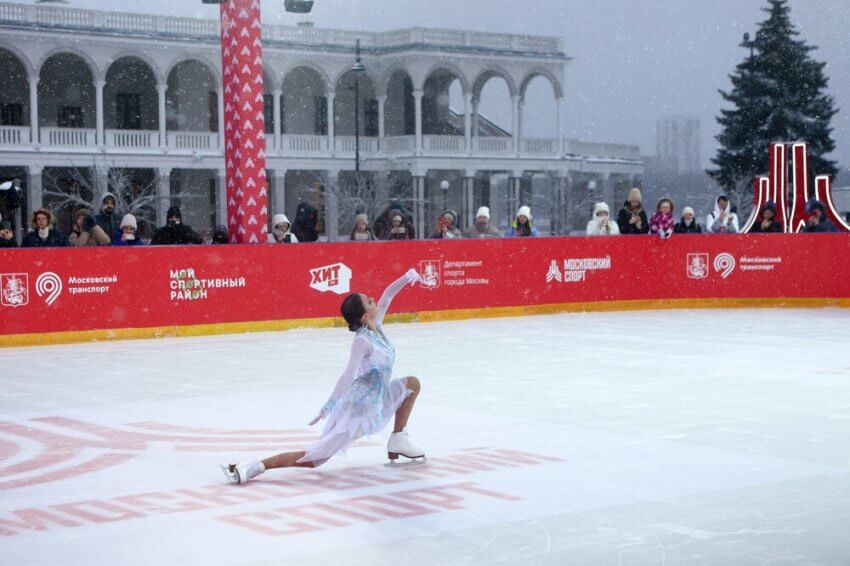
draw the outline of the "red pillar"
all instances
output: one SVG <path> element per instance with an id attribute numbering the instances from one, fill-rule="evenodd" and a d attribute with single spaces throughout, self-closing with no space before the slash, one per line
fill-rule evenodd
<path id="1" fill-rule="evenodd" d="M 226 177 L 227 223 L 231 243 L 265 243 L 267 236 L 268 197 L 266 171 L 264 120 L 260 0 L 230 0 L 221 5 L 221 31 Z"/>

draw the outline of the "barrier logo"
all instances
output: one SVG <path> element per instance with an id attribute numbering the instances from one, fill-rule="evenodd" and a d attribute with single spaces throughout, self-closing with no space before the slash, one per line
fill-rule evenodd
<path id="1" fill-rule="evenodd" d="M 442 278 L 441 268 L 439 260 L 424 260 L 419 262 L 419 273 L 422 279 L 422 287 L 429 289 L 435 289 L 440 287 Z"/>
<path id="2" fill-rule="evenodd" d="M 725 253 L 721 253 L 716 256 L 714 260 L 714 269 L 721 274 L 721 278 L 726 279 L 732 274 L 736 266 L 736 260 L 731 254 Z"/>
<path id="3" fill-rule="evenodd" d="M 11 274 L 0 274 L 0 304 L 3 306 L 14 307 L 18 307 L 27 305 L 29 301 L 29 293 L 28 274 L 22 273 L 13 273 Z"/>
<path id="4" fill-rule="evenodd" d="M 686 265 L 688 277 L 694 279 L 702 279 L 707 278 L 709 273 L 708 260 L 708 254 L 702 253 L 687 254 L 687 261 Z"/>
<path id="5" fill-rule="evenodd" d="M 343 263 L 338 263 L 330 265 L 316 268 L 310 270 L 310 274 L 311 278 L 310 287 L 320 292 L 330 292 L 339 295 L 345 294 L 350 292 L 350 283 L 352 276 L 352 270 Z"/>
<path id="6" fill-rule="evenodd" d="M 61 279 L 58 275 L 52 272 L 44 272 L 37 278 L 35 286 L 36 292 L 39 297 L 43 297 L 46 295 L 45 301 L 48 306 L 52 305 L 62 292 L 63 287 Z"/>

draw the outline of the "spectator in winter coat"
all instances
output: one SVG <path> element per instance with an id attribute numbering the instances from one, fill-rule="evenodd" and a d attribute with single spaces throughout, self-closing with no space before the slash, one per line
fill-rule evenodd
<path id="1" fill-rule="evenodd" d="M 387 235 L 387 240 L 413 240 L 414 235 L 408 223 L 405 222 L 401 212 L 395 212 L 391 217 Z"/>
<path id="2" fill-rule="evenodd" d="M 351 241 L 356 241 L 360 242 L 365 241 L 373 241 L 376 239 L 369 225 L 367 214 L 360 214 L 356 216 L 353 230 L 351 236 Z"/>
<path id="3" fill-rule="evenodd" d="M 167 212 L 167 221 L 166 225 L 159 228 L 155 231 L 151 242 L 152 245 L 172 245 L 203 244 L 203 237 L 192 229 L 191 227 L 182 223 L 182 215 L 178 207 L 172 205 Z"/>
<path id="4" fill-rule="evenodd" d="M 695 233 L 697 234 L 702 233 L 702 227 L 696 222 L 693 208 L 687 205 L 683 210 L 683 214 L 680 221 L 674 228 L 674 233 Z"/>
<path id="5" fill-rule="evenodd" d="M 662 239 L 667 239 L 672 236 L 675 226 L 675 222 L 673 214 L 674 210 L 674 204 L 671 199 L 664 197 L 658 201 L 655 212 L 649 221 L 651 234 L 656 234 Z"/>
<path id="6" fill-rule="evenodd" d="M 33 230 L 25 236 L 22 243 L 22 247 L 65 247 L 69 244 L 66 237 L 53 227 L 54 221 L 52 213 L 46 209 L 40 209 L 33 212 L 32 221 Z"/>
<path id="7" fill-rule="evenodd" d="M 285 214 L 275 214 L 272 219 L 272 231 L 269 235 L 268 240 L 269 243 L 299 243 L 299 240 L 296 235 L 291 232 L 291 225 L 288 218 Z"/>
<path id="8" fill-rule="evenodd" d="M 120 231 L 116 234 L 112 244 L 114 246 L 143 246 L 144 242 L 139 238 L 137 228 L 137 222 L 135 218 L 132 214 L 125 214 L 120 223 Z"/>
<path id="9" fill-rule="evenodd" d="M 212 236 L 211 240 L 211 244 L 229 244 L 228 231 L 226 226 L 222 225 L 217 225 L 214 230 Z"/>
<path id="10" fill-rule="evenodd" d="M 17 243 L 15 239 L 15 236 L 11 222 L 2 220 L 2 216 L 0 216 L 0 248 L 10 248 L 17 247 Z"/>
<path id="11" fill-rule="evenodd" d="M 812 199 L 806 205 L 806 212 L 809 216 L 803 231 L 807 233 L 834 233 L 839 231 L 831 220 L 826 215 L 825 205 L 818 200 Z"/>
<path id="12" fill-rule="evenodd" d="M 103 246 L 110 245 L 111 241 L 111 237 L 104 232 L 100 226 L 96 224 L 95 219 L 92 215 L 90 209 L 82 208 L 75 213 L 71 233 L 68 238 L 69 246 L 75 247 L 90 246 Z"/>
<path id="13" fill-rule="evenodd" d="M 106 234 L 112 239 L 120 230 L 120 217 L 116 211 L 116 197 L 110 193 L 105 193 L 101 200 L 101 211 L 94 218 L 97 224 L 102 230 Z"/>
<path id="14" fill-rule="evenodd" d="M 373 227 L 373 231 L 376 238 L 380 240 L 399 239 L 415 239 L 415 233 L 412 216 L 407 212 L 401 203 L 395 202 L 390 204 L 380 216 L 375 221 Z M 390 239 L 390 227 L 396 214 L 402 216 L 402 226 L 404 229 L 404 238 L 399 238 L 400 231 L 396 229 L 396 237 Z"/>
<path id="15" fill-rule="evenodd" d="M 707 233 L 714 234 L 718 234 L 727 233 L 734 234 L 739 232 L 738 216 L 729 209 L 729 201 L 728 197 L 724 195 L 720 195 L 716 200 L 714 211 L 707 216 L 706 225 Z"/>
<path id="16" fill-rule="evenodd" d="M 539 237 L 539 230 L 532 225 L 533 218 L 529 206 L 523 205 L 518 210 L 515 220 L 505 234 L 505 237 Z"/>
<path id="17" fill-rule="evenodd" d="M 783 232 L 781 224 L 776 219 L 776 204 L 772 201 L 767 201 L 759 212 L 757 219 L 750 230 L 750 233 L 781 233 Z"/>
<path id="18" fill-rule="evenodd" d="M 16 181 L 7 181 L 0 184 L 0 218 L 5 218 L 7 222 L 12 220 L 14 211 L 20 207 L 21 201 L 21 193 Z"/>
<path id="19" fill-rule="evenodd" d="M 642 208 L 642 195 L 640 189 L 636 188 L 632 188 L 629 193 L 627 200 L 619 212 L 617 221 L 620 233 L 624 235 L 645 234 L 649 232 L 649 225 L 646 214 Z"/>
<path id="20" fill-rule="evenodd" d="M 447 210 L 439 217 L 436 230 L 431 239 L 458 239 L 462 238 L 462 234 L 457 225 L 457 213 L 452 210 Z"/>
<path id="21" fill-rule="evenodd" d="M 494 227 L 490 223 L 491 216 L 489 207 L 483 206 L 477 210 L 475 223 L 471 226 L 467 227 L 463 232 L 464 238 L 477 238 L 481 239 L 492 238 L 498 238 L 503 235 Z"/>
<path id="22" fill-rule="evenodd" d="M 588 222 L 586 232 L 588 236 L 620 235 L 619 227 L 617 223 L 611 220 L 609 208 L 607 203 L 599 202 L 594 205 L 593 218 Z"/>
<path id="23" fill-rule="evenodd" d="M 295 220 L 291 228 L 292 232 L 297 239 L 297 242 L 303 243 L 308 242 L 314 242 L 318 240 L 319 236 L 316 228 L 318 220 L 318 210 L 307 202 L 301 202 L 297 207 Z"/>

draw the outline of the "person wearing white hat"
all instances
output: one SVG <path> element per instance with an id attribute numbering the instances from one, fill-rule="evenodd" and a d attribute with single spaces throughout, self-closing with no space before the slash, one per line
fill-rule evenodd
<path id="1" fill-rule="evenodd" d="M 297 237 L 290 231 L 291 227 L 291 223 L 286 215 L 280 213 L 274 215 L 272 219 L 272 231 L 268 236 L 268 243 L 298 243 Z"/>
<path id="2" fill-rule="evenodd" d="M 138 237 L 137 230 L 137 222 L 135 218 L 132 214 L 124 214 L 120 223 L 120 231 L 118 236 L 113 242 L 112 246 L 137 246 L 144 245 L 144 242 Z"/>
<path id="3" fill-rule="evenodd" d="M 491 216 L 489 207 L 485 206 L 481 206 L 476 213 L 475 223 L 464 230 L 462 235 L 466 238 L 477 238 L 481 239 L 492 238 L 498 238 L 503 235 L 494 227 L 490 223 Z"/>
<path id="4" fill-rule="evenodd" d="M 539 236 L 539 231 L 532 225 L 533 217 L 529 206 L 523 205 L 518 209 L 515 220 L 505 234 L 505 237 L 535 237 Z"/>
<path id="5" fill-rule="evenodd" d="M 610 219 L 610 211 L 608 205 L 604 202 L 597 202 L 594 206 L 593 218 L 588 222 L 586 230 L 587 235 L 591 236 L 620 235 L 618 224 Z"/>

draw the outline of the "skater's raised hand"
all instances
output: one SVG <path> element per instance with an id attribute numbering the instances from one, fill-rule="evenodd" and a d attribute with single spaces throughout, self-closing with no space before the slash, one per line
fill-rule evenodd
<path id="1" fill-rule="evenodd" d="M 409 284 L 422 283 L 422 279 L 417 270 L 411 268 L 405 273 L 405 277 Z"/>

